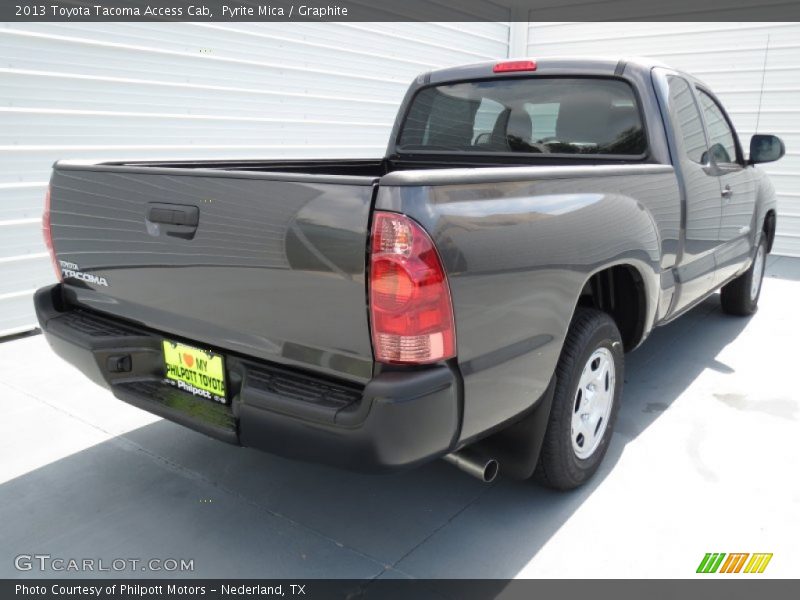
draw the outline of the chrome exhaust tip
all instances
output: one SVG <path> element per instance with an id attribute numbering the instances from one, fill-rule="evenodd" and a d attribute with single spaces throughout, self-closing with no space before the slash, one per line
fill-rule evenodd
<path id="1" fill-rule="evenodd" d="M 486 483 L 492 482 L 497 476 L 499 472 L 499 464 L 497 460 L 486 457 L 468 448 L 457 452 L 445 455 L 443 459 L 468 474 Z"/>

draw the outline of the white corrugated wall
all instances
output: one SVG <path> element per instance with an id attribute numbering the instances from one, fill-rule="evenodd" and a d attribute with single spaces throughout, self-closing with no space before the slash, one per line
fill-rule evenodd
<path id="1" fill-rule="evenodd" d="M 160 158 L 375 157 L 383 154 L 397 106 L 409 82 L 419 73 L 429 69 L 508 56 L 509 23 L 255 23 L 165 24 L 155 23 L 0 24 L 0 336 L 33 328 L 32 290 L 54 279 L 40 234 L 40 212 L 51 165 L 59 158 L 140 159 Z"/>
<path id="2" fill-rule="evenodd" d="M 658 59 L 674 67 L 691 73 L 705 82 L 717 93 L 730 114 L 746 152 L 750 137 L 755 131 L 763 77 L 763 93 L 758 129 L 759 133 L 772 133 L 782 137 L 787 147 L 787 154 L 781 161 L 763 166 L 775 184 L 779 200 L 778 228 L 774 253 L 800 257 L 800 23 L 625 23 L 530 23 L 527 34 L 527 55 L 534 57 L 561 55 L 646 56 Z M 765 54 L 769 38 L 769 51 Z"/>

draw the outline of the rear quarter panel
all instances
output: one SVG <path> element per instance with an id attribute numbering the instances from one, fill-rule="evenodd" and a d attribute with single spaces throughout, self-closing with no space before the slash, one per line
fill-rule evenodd
<path id="1" fill-rule="evenodd" d="M 448 273 L 456 318 L 458 359 L 464 379 L 465 399 L 462 441 L 468 440 L 530 408 L 544 392 L 554 372 L 568 327 L 583 285 L 593 273 L 616 264 L 634 265 L 646 283 L 649 331 L 662 299 L 660 272 L 673 261 L 680 234 L 680 201 L 673 167 L 657 165 L 628 166 L 471 169 L 397 173 L 386 176 L 381 183 L 375 208 L 402 212 L 419 221 L 433 237 Z"/>

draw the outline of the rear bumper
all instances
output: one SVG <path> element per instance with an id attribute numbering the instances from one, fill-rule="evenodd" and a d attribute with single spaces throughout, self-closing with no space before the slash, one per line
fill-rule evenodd
<path id="1" fill-rule="evenodd" d="M 460 428 L 462 387 L 460 374 L 453 365 L 438 365 L 419 370 L 380 373 L 364 386 L 333 380 L 216 350 L 225 355 L 230 404 L 224 405 L 192 396 L 162 382 L 164 374 L 161 344 L 164 334 L 64 303 L 60 284 L 38 290 L 33 301 L 41 328 L 52 349 L 99 385 L 109 388 L 118 399 L 226 442 L 252 447 L 283 456 L 360 470 L 388 470 L 414 466 L 444 455 L 455 447 Z"/>

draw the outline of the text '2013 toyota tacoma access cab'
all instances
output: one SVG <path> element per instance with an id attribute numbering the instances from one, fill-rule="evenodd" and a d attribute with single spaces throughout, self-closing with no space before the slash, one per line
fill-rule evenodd
<path id="1" fill-rule="evenodd" d="M 404 98 L 384 159 L 356 160 L 55 163 L 43 220 L 44 235 L 61 282 L 38 291 L 34 299 L 40 325 L 53 350 L 122 400 L 222 440 L 296 458 L 370 470 L 405 468 L 443 457 L 487 481 L 499 471 L 561 489 L 573 488 L 591 477 L 607 450 L 622 392 L 624 353 L 637 347 L 654 327 L 675 318 L 721 287 L 724 311 L 743 316 L 755 311 L 777 220 L 774 188 L 755 164 L 780 159 L 784 144 L 772 135 L 754 135 L 747 160 L 729 118 L 710 88 L 688 75 L 645 61 L 546 59 L 480 64 L 419 75 Z"/>

